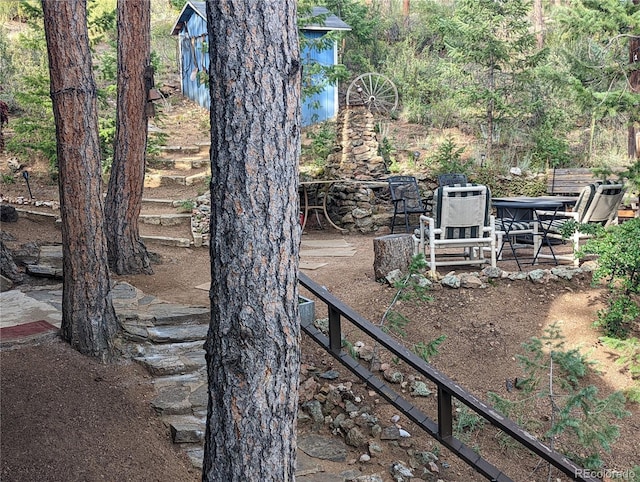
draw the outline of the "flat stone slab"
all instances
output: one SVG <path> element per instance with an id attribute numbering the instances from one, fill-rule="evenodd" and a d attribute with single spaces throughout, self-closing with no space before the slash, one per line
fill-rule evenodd
<path id="1" fill-rule="evenodd" d="M 209 323 L 211 314 L 210 308 L 198 307 L 191 307 L 169 303 L 158 303 L 149 305 L 146 311 L 154 317 L 154 326 L 166 325 L 176 323 L 206 323 L 207 328 Z"/>
<path id="2" fill-rule="evenodd" d="M 31 293 L 25 293 L 18 290 L 11 290 L 0 293 L 0 306 L 2 306 L 0 320 L 0 328 L 8 327 L 41 320 L 46 321 L 59 328 L 62 317 L 58 308 L 41 292 L 38 294 L 42 295 L 39 300 L 29 295 Z"/>
<path id="3" fill-rule="evenodd" d="M 177 444 L 184 443 L 200 443 L 204 442 L 205 424 L 179 423 L 170 423 L 170 430 L 173 442 Z"/>
<path id="4" fill-rule="evenodd" d="M 56 268 L 62 269 L 63 265 L 63 253 L 61 245 L 45 245 L 40 247 L 39 260 L 39 264 L 49 266 Z"/>
<path id="5" fill-rule="evenodd" d="M 30 275 L 43 277 L 63 279 L 63 272 L 62 268 L 56 268 L 46 265 L 41 265 L 27 265 L 26 270 Z"/>
<path id="6" fill-rule="evenodd" d="M 165 355 L 166 356 L 156 355 L 151 356 L 136 358 L 139 363 L 146 368 L 149 373 L 156 376 L 165 376 L 170 375 L 190 373 L 202 368 L 205 364 L 204 355 L 200 362 L 185 357 Z"/>
<path id="7" fill-rule="evenodd" d="M 298 448 L 308 455 L 315 458 L 337 462 L 342 462 L 346 461 L 348 452 L 346 444 L 334 437 L 326 437 L 315 434 L 306 434 L 298 438 Z"/>
<path id="8" fill-rule="evenodd" d="M 168 246 L 181 247 L 190 247 L 191 243 L 191 239 L 185 238 L 174 238 L 159 236 L 141 236 L 141 239 L 146 242 L 155 243 L 162 245 Z"/>
<path id="9" fill-rule="evenodd" d="M 208 383 L 204 383 L 191 393 L 191 394 L 188 398 L 191 405 L 194 409 L 206 408 L 208 404 Z"/>
<path id="10" fill-rule="evenodd" d="M 313 460 L 313 458 L 306 454 L 302 451 L 298 449 L 296 457 L 297 462 L 295 474 L 297 478 L 298 477 L 314 474 L 319 472 L 320 468 L 318 464 Z"/>
<path id="11" fill-rule="evenodd" d="M 204 449 L 202 448 L 193 448 L 195 449 L 190 449 L 186 451 L 188 457 L 195 468 L 201 470 L 203 465 Z"/>
<path id="12" fill-rule="evenodd" d="M 209 326 L 201 324 L 189 325 L 166 325 L 151 327 L 147 329 L 149 340 L 155 343 L 172 343 L 202 340 L 206 339 Z"/>
<path id="13" fill-rule="evenodd" d="M 153 225 L 172 226 L 176 226 L 180 225 L 185 224 L 189 225 L 191 221 L 191 214 L 144 214 L 139 216 L 139 220 L 143 223 Z"/>
<path id="14" fill-rule="evenodd" d="M 187 387 L 175 386 L 173 387 L 169 387 L 159 390 L 158 394 L 151 402 L 152 407 L 157 411 L 163 414 L 172 415 L 188 414 L 191 413 L 191 406 L 188 400 L 191 390 Z"/>

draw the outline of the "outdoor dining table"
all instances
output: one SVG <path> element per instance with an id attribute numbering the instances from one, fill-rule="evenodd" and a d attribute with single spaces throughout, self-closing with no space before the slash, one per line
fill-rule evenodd
<path id="1" fill-rule="evenodd" d="M 387 186 L 386 182 L 349 179 L 339 179 L 327 180 L 319 179 L 317 180 L 307 180 L 299 182 L 301 193 L 300 203 L 302 231 L 304 232 L 309 215 L 313 212 L 319 225 L 321 224 L 318 215 L 322 214 L 328 223 L 337 230 L 343 232 L 348 231 L 347 229 L 337 226 L 331 219 L 327 210 L 327 203 L 331 187 L 335 184 L 350 184 L 376 187 Z"/>
<path id="2" fill-rule="evenodd" d="M 492 198 L 492 205 L 496 210 L 497 218 L 502 219 L 502 227 L 505 233 L 500 251 L 501 252 L 505 242 L 509 241 L 510 247 L 519 269 L 521 269 L 520 258 L 517 253 L 517 248 L 526 243 L 533 244 L 533 234 L 513 234 L 512 231 L 516 231 L 516 226 L 520 226 L 521 222 L 538 223 L 538 234 L 542 239 L 532 258 L 532 265 L 536 263 L 543 245 L 549 248 L 555 263 L 557 263 L 552 245 L 547 235 L 552 224 L 559 212 L 570 209 L 575 203 L 578 198 L 565 196 L 552 196 L 530 197 L 523 196 L 521 197 Z M 537 213 L 545 211 L 544 216 Z M 518 241 L 523 241 L 519 245 Z"/>
<path id="3" fill-rule="evenodd" d="M 302 231 L 304 231 L 310 213 L 314 211 L 319 224 L 321 223 L 317 217 L 319 212 L 325 217 L 326 221 L 338 231 L 347 231 L 333 223 L 327 211 L 327 200 L 330 187 L 338 181 L 336 180 L 314 180 L 312 181 L 302 181 L 299 183 L 302 190 L 301 208 L 302 212 Z"/>

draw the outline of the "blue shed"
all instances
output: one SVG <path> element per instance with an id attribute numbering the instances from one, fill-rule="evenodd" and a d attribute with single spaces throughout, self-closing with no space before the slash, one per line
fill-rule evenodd
<path id="1" fill-rule="evenodd" d="M 208 74 L 209 62 L 205 2 L 189 1 L 184 6 L 172 30 L 172 34 L 179 37 L 179 61 L 182 93 L 187 97 L 205 108 L 210 109 L 210 97 L 208 88 L 204 82 Z M 335 84 L 325 85 L 323 91 L 305 100 L 302 109 L 302 122 L 306 125 L 334 118 L 338 112 L 338 90 Z M 347 31 L 351 29 L 346 23 L 323 7 L 313 7 L 312 17 L 319 16 L 324 19 L 322 24 L 311 24 L 304 27 L 302 34 L 311 39 L 320 38 L 330 31 L 338 30 Z M 305 47 L 301 53 L 303 65 L 306 63 L 317 62 L 323 65 L 337 65 L 337 43 L 333 42 L 333 47 L 322 50 L 312 47 Z"/>

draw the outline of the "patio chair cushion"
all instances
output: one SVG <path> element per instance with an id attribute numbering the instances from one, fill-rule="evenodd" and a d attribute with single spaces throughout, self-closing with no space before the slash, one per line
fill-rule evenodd
<path id="1" fill-rule="evenodd" d="M 509 219 L 496 218 L 495 222 L 496 224 L 496 230 L 499 231 L 506 232 L 508 227 L 510 232 L 525 231 L 532 231 L 533 227 L 532 221 L 526 220 L 517 220 L 513 221 Z"/>
<path id="2" fill-rule="evenodd" d="M 589 185 L 584 188 L 579 197 L 574 209 L 578 214 L 577 222 L 581 223 L 596 222 L 604 224 L 610 219 L 612 211 L 616 210 L 622 199 L 624 192 L 624 187 L 622 183 L 617 181 L 599 181 Z"/>
<path id="3" fill-rule="evenodd" d="M 484 226 L 489 226 L 490 220 L 490 203 L 491 196 L 489 188 L 473 191 L 448 193 L 450 197 L 460 197 L 459 202 L 453 202 L 447 203 L 450 212 L 444 213 L 442 208 L 443 204 L 442 200 L 445 193 L 443 186 L 437 188 L 434 194 L 434 201 L 433 210 L 436 228 L 445 228 L 442 237 L 446 239 L 476 238 L 480 236 L 489 236 L 489 233 L 481 233 L 481 226 L 468 226 L 481 216 L 484 220 Z M 473 187 L 484 188 L 485 186 L 469 183 L 464 184 L 456 184 L 446 187 Z M 467 197 L 476 197 L 483 196 L 484 200 L 476 203 L 469 203 Z"/>

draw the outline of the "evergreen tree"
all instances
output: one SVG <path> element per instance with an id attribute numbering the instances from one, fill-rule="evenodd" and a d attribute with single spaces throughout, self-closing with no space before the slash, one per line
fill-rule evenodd
<path id="1" fill-rule="evenodd" d="M 517 92 L 524 87 L 521 76 L 538 63 L 541 55 L 535 50 L 535 38 L 529 18 L 530 4 L 524 0 L 497 1 L 491 0 L 461 0 L 458 5 L 452 18 L 443 23 L 444 40 L 449 55 L 454 61 L 464 65 L 464 73 L 468 83 L 461 93 L 465 103 L 478 109 L 477 114 L 486 139 L 486 156 L 491 159 L 492 146 L 499 138 L 500 125 L 515 113 Z"/>
<path id="2" fill-rule="evenodd" d="M 637 158 L 640 151 L 640 136 L 637 131 L 640 125 L 640 108 L 637 95 L 640 91 L 640 38 L 637 34 L 640 30 L 640 0 L 575 0 L 570 6 L 558 9 L 555 16 L 558 22 L 558 36 L 567 46 L 564 50 L 566 64 L 578 99 L 584 111 L 589 113 L 591 118 L 591 129 L 590 152 L 593 158 L 593 139 L 597 121 L 623 114 L 628 115 L 628 153 L 631 158 Z"/>

